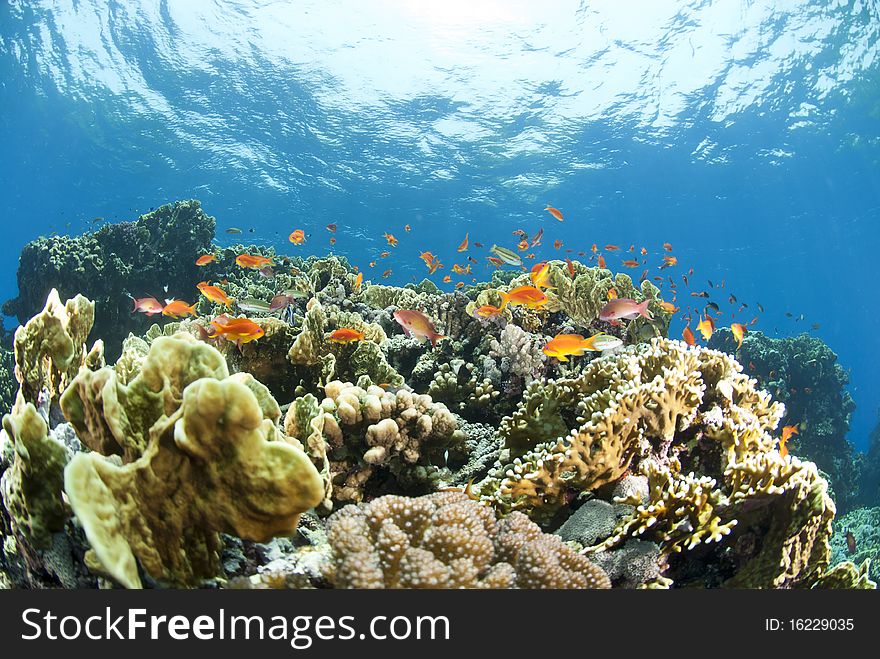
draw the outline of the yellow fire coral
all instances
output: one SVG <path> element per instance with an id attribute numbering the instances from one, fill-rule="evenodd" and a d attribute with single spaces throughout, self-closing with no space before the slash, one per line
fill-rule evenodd
<path id="1" fill-rule="evenodd" d="M 604 571 L 570 549 L 556 536 L 544 534 L 538 526 L 517 512 L 498 521 L 492 511 L 459 492 L 444 492 L 413 498 L 388 495 L 366 504 L 346 506 L 328 519 L 328 538 L 333 551 L 330 579 L 338 588 L 609 588 L 610 583 Z"/>
<path id="2" fill-rule="evenodd" d="M 174 585 L 194 585 L 218 574 L 221 531 L 259 542 L 294 531 L 301 513 L 320 503 L 324 490 L 320 476 L 296 441 L 287 441 L 277 426 L 281 411 L 266 389 L 247 374 L 229 375 L 218 351 L 185 335 L 159 338 L 153 343 L 138 375 L 127 385 L 119 384 L 108 367 L 96 373 L 82 371 L 62 398 L 62 406 L 83 440 L 91 446 L 122 453 L 132 461 L 121 466 L 96 452 L 77 454 L 65 469 L 64 484 L 70 503 L 92 546 L 94 564 L 127 587 L 141 586 L 137 562 L 150 577 Z"/>
<path id="3" fill-rule="evenodd" d="M 15 365 L 15 375 L 20 385 L 16 406 L 19 410 L 26 403 L 40 404 L 41 393 L 45 390 L 49 400 L 55 402 L 85 362 L 87 355 L 85 343 L 94 321 L 95 304 L 79 294 L 62 305 L 57 289 L 51 289 L 43 311 L 16 330 L 14 338 Z M 101 344 L 97 343 L 96 350 L 101 352 Z"/>

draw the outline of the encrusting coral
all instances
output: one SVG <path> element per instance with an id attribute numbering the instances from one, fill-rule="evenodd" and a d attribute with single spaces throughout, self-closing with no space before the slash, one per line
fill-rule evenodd
<path id="1" fill-rule="evenodd" d="M 62 400 L 62 407 L 89 447 L 124 454 L 129 461 L 121 466 L 97 452 L 77 454 L 65 468 L 64 483 L 71 505 L 93 548 L 92 563 L 127 587 L 140 587 L 137 561 L 151 578 L 173 585 L 195 585 L 218 574 L 221 531 L 259 542 L 295 530 L 300 514 L 321 502 L 324 488 L 320 476 L 296 442 L 287 440 L 277 427 L 280 411 L 266 389 L 247 374 L 228 375 L 223 359 L 216 350 L 185 335 L 161 338 L 154 341 L 138 375 L 127 385 L 118 384 L 109 369 L 81 372 Z"/>
<path id="2" fill-rule="evenodd" d="M 609 588 L 610 583 L 603 570 L 569 548 L 558 537 L 545 534 L 522 514 L 514 513 L 498 521 L 492 511 L 459 492 L 444 492 L 413 498 L 388 495 L 364 504 L 347 506 L 328 519 L 328 539 L 333 551 L 329 579 L 338 588 Z"/>

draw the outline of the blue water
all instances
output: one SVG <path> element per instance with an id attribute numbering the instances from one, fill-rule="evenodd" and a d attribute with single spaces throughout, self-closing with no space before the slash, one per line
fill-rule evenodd
<path id="1" fill-rule="evenodd" d="M 681 264 L 662 273 L 678 276 L 693 266 L 692 291 L 721 282 L 752 310 L 759 301 L 766 310 L 755 327 L 774 337 L 813 330 L 836 351 L 851 376 L 850 390 L 858 406 L 848 439 L 863 448 L 880 406 L 880 342 L 877 338 L 877 266 L 880 231 L 880 10 L 877 2 L 781 1 L 522 2 L 478 0 L 339 2 L 164 0 L 5 0 L 0 6 L 0 198 L 4 232 L 0 247 L 0 299 L 15 297 L 17 255 L 25 242 L 48 232 L 76 233 L 95 228 L 92 219 L 127 220 L 169 201 L 196 197 L 218 221 L 218 243 L 248 240 L 302 255 L 330 251 L 325 224 L 338 223 L 336 251 L 364 268 L 387 247 L 382 232 L 396 234 L 401 244 L 369 274 L 392 270 L 387 282 L 401 284 L 426 274 L 417 252 L 430 249 L 450 267 L 461 239 L 514 246 L 513 229 L 546 230 L 537 258 L 567 255 L 552 248 L 554 239 L 588 253 L 591 243 L 647 246 L 653 276 L 667 240 Z M 293 247 L 285 238 L 296 227 L 311 234 L 305 246 Z M 561 224 L 542 210 L 548 202 L 566 214 Z M 622 271 L 622 252 L 606 255 L 609 267 Z M 227 236 L 224 227 L 242 227 L 244 236 Z"/>

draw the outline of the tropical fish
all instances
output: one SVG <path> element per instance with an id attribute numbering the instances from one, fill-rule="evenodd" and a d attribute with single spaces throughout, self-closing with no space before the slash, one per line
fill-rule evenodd
<path id="1" fill-rule="evenodd" d="M 231 301 L 223 290 L 215 286 L 210 285 L 206 282 L 201 282 L 196 286 L 206 298 L 213 302 L 223 304 L 230 308 L 231 305 Z"/>
<path id="2" fill-rule="evenodd" d="M 494 257 L 486 257 L 486 258 L 488 262 L 496 267 L 501 267 L 504 265 L 504 261 L 498 258 Z"/>
<path id="3" fill-rule="evenodd" d="M 242 230 L 240 228 L 234 227 L 230 227 L 224 231 L 228 234 L 241 234 Z"/>
<path id="4" fill-rule="evenodd" d="M 195 265 L 200 266 L 205 266 L 207 265 L 216 259 L 216 255 L 212 254 L 201 255 L 195 262 Z"/>
<path id="5" fill-rule="evenodd" d="M 429 274 L 433 274 L 439 269 L 444 267 L 442 263 L 441 263 L 439 259 L 436 259 L 428 266 Z"/>
<path id="6" fill-rule="evenodd" d="M 757 306 L 758 308 L 761 313 L 764 313 L 764 309 L 762 305 L 758 301 Z"/>
<path id="7" fill-rule="evenodd" d="M 299 245 L 305 242 L 306 235 L 302 229 L 297 229 L 288 235 L 288 239 L 291 243 L 295 245 Z"/>
<path id="8" fill-rule="evenodd" d="M 574 279 L 575 277 L 575 270 L 574 263 L 568 258 L 566 258 L 566 263 L 568 272 L 571 278 Z"/>
<path id="9" fill-rule="evenodd" d="M 564 221 L 563 214 L 557 209 L 548 205 L 544 210 L 550 213 L 556 220 L 560 221 Z"/>
<path id="10" fill-rule="evenodd" d="M 235 261 L 238 266 L 245 268 L 261 268 L 272 263 L 272 258 L 256 255 L 251 255 L 245 253 L 236 257 Z"/>
<path id="11" fill-rule="evenodd" d="M 568 362 L 568 356 L 581 356 L 585 350 L 598 351 L 611 350 L 624 344 L 619 338 L 600 333 L 586 339 L 580 334 L 558 334 L 546 344 L 542 350 L 544 354 L 555 358 L 562 362 Z"/>
<path id="12" fill-rule="evenodd" d="M 169 300 L 168 302 L 162 310 L 162 315 L 177 318 L 183 317 L 189 315 L 197 315 L 196 309 L 197 303 L 190 305 L 181 300 Z"/>
<path id="13" fill-rule="evenodd" d="M 274 278 L 275 274 L 274 270 L 271 266 L 267 265 L 259 269 L 259 275 L 264 278 L 270 279 Z"/>
<path id="14" fill-rule="evenodd" d="M 339 328 L 332 332 L 328 338 L 329 341 L 341 344 L 346 344 L 363 340 L 365 336 L 364 332 L 351 328 Z"/>
<path id="15" fill-rule="evenodd" d="M 469 264 L 466 268 L 458 264 L 454 264 L 451 271 L 455 274 L 470 274 L 471 270 Z"/>
<path id="16" fill-rule="evenodd" d="M 275 312 L 286 308 L 293 302 L 296 297 L 304 297 L 306 294 L 297 291 L 290 290 L 273 296 L 269 303 L 269 312 Z"/>
<path id="17" fill-rule="evenodd" d="M 517 229 L 512 232 L 512 235 L 526 240 L 528 239 L 528 235 L 526 231 L 522 229 Z"/>
<path id="18" fill-rule="evenodd" d="M 411 226 L 408 224 L 407 223 L 404 227 L 405 232 L 410 232 L 411 230 Z"/>
<path id="19" fill-rule="evenodd" d="M 538 309 L 545 305 L 549 302 L 549 298 L 540 289 L 533 286 L 521 286 L 513 289 L 506 293 L 499 291 L 502 301 L 502 310 L 508 306 L 525 306 L 531 309 Z"/>
<path id="20" fill-rule="evenodd" d="M 483 244 L 475 241 L 474 243 L 473 241 L 473 246 L 477 248 L 482 248 L 483 246 Z"/>
<path id="21" fill-rule="evenodd" d="M 647 255 L 648 251 L 645 247 L 641 247 L 640 252 L 641 255 Z"/>
<path id="22" fill-rule="evenodd" d="M 645 281 L 647 278 L 648 274 L 648 270 L 646 269 L 645 269 L 640 276 L 640 282 Z"/>
<path id="23" fill-rule="evenodd" d="M 662 269 L 674 266 L 678 264 L 677 257 L 673 256 L 663 256 L 663 263 L 659 268 Z"/>
<path id="24" fill-rule="evenodd" d="M 388 251 L 384 251 L 379 254 L 379 258 L 386 258 L 392 254 Z"/>
<path id="25" fill-rule="evenodd" d="M 269 313 L 271 310 L 271 304 L 262 300 L 255 298 L 246 298 L 242 300 L 236 300 L 236 305 L 243 311 L 251 313 Z"/>
<path id="26" fill-rule="evenodd" d="M 534 286 L 538 288 L 555 288 L 549 285 L 550 277 L 550 266 L 549 262 L 541 262 L 534 265 L 530 273 L 530 278 Z"/>
<path id="27" fill-rule="evenodd" d="M 381 276 L 383 279 L 388 278 L 392 273 L 392 269 L 388 269 L 384 271 Z"/>
<path id="28" fill-rule="evenodd" d="M 326 230 L 332 233 L 337 231 L 337 225 L 334 223 L 332 223 L 325 226 Z"/>
<path id="29" fill-rule="evenodd" d="M 739 323 L 731 323 L 731 330 L 735 339 L 737 340 L 737 350 L 741 347 L 743 340 L 744 335 L 748 332 L 747 328 L 743 325 Z"/>
<path id="30" fill-rule="evenodd" d="M 530 247 L 536 247 L 540 245 L 544 230 L 545 229 L 541 228 L 530 241 Z"/>
<path id="31" fill-rule="evenodd" d="M 331 246 L 336 244 L 337 241 L 335 236 L 331 236 L 329 240 L 329 243 Z"/>
<path id="32" fill-rule="evenodd" d="M 398 240 L 394 235 L 386 232 L 387 233 L 383 233 L 383 236 L 386 240 L 389 245 L 393 247 L 397 246 Z"/>
<path id="33" fill-rule="evenodd" d="M 466 233 L 466 235 L 464 239 L 458 247 L 457 251 L 459 252 L 463 252 L 467 250 L 468 246 L 469 237 L 469 233 Z"/>
<path id="34" fill-rule="evenodd" d="M 634 268 L 639 267 L 640 263 L 638 260 L 630 259 L 628 260 L 624 260 L 622 263 L 623 266 L 630 268 Z"/>
<path id="35" fill-rule="evenodd" d="M 663 249 L 668 252 L 672 252 L 673 248 L 671 244 L 667 242 L 663 243 Z"/>
<path id="36" fill-rule="evenodd" d="M 490 318 L 498 316 L 502 313 L 502 309 L 491 305 L 482 305 L 482 306 L 475 308 L 473 312 L 473 316 L 480 318 Z"/>
<path id="37" fill-rule="evenodd" d="M 597 258 L 597 263 L 600 268 L 606 268 L 606 262 L 603 256 L 600 253 Z"/>
<path id="38" fill-rule="evenodd" d="M 591 247 L 591 252 L 594 254 L 596 254 L 598 250 L 597 246 L 598 245 L 594 243 Z"/>
<path id="39" fill-rule="evenodd" d="M 709 293 L 705 291 L 700 291 L 702 292 L 691 292 L 690 296 L 695 297 L 707 298 L 709 297 Z"/>
<path id="40" fill-rule="evenodd" d="M 504 263 L 515 266 L 519 266 L 523 263 L 521 257 L 511 250 L 493 244 L 489 251 L 492 253 Z"/>
<path id="41" fill-rule="evenodd" d="M 666 312 L 671 314 L 675 314 L 680 308 L 675 306 L 673 303 L 665 301 L 660 301 L 659 306 Z"/>
<path id="42" fill-rule="evenodd" d="M 710 316 L 706 315 L 703 320 L 700 321 L 697 326 L 697 330 L 702 334 L 704 340 L 708 341 L 711 337 L 714 331 L 715 327 L 714 320 Z"/>
<path id="43" fill-rule="evenodd" d="M 402 309 L 394 312 L 393 316 L 403 329 L 404 332 L 407 337 L 415 337 L 420 340 L 424 339 L 428 339 L 434 348 L 438 341 L 448 337 L 438 333 L 430 319 L 421 312 L 416 310 L 408 310 Z"/>
<path id="44" fill-rule="evenodd" d="M 787 443 L 792 435 L 798 435 L 797 425 L 784 426 L 782 430 L 782 435 L 779 441 L 779 453 L 782 458 L 786 457 L 789 453 Z"/>
<path id="45" fill-rule="evenodd" d="M 524 251 L 529 248 L 529 244 L 527 240 L 523 240 L 519 242 L 517 246 L 520 251 Z"/>
<path id="46" fill-rule="evenodd" d="M 719 305 L 712 301 L 708 301 L 705 307 L 713 309 L 716 313 L 720 311 Z"/>
<path id="47" fill-rule="evenodd" d="M 153 297 L 146 297 L 142 298 L 132 298 L 134 305 L 132 313 L 140 312 L 150 316 L 162 313 L 165 307 L 160 301 Z"/>
<path id="48" fill-rule="evenodd" d="M 224 314 L 213 319 L 210 323 L 214 331 L 211 335 L 212 337 L 221 336 L 228 340 L 240 345 L 256 340 L 264 336 L 265 332 L 258 324 L 247 318 L 230 318 Z"/>
<path id="49" fill-rule="evenodd" d="M 451 282 L 451 276 L 449 275 L 445 275 L 442 280 L 444 283 L 448 283 Z"/>
<path id="50" fill-rule="evenodd" d="M 363 281 L 363 272 L 359 272 L 356 277 L 353 284 L 353 291 L 358 292 L 360 288 Z"/>
<path id="51" fill-rule="evenodd" d="M 648 307 L 651 300 L 647 299 L 641 303 L 629 298 L 617 298 L 607 302 L 600 312 L 599 319 L 603 321 L 615 321 L 621 319 L 626 319 L 631 320 L 640 316 L 653 321 L 653 316 Z"/>
<path id="52" fill-rule="evenodd" d="M 464 282 L 460 282 L 462 281 L 456 283 L 454 288 L 457 290 L 461 289 L 464 285 Z"/>
<path id="53" fill-rule="evenodd" d="M 426 251 L 421 253 L 420 254 L 420 258 L 429 266 L 436 258 L 431 251 Z"/>
<path id="54" fill-rule="evenodd" d="M 556 250 L 560 249 L 563 245 L 564 244 L 562 240 L 556 240 L 554 241 L 553 245 Z"/>
<path id="55" fill-rule="evenodd" d="M 690 346 L 695 346 L 695 337 L 688 324 L 683 330 L 682 334 L 683 340 Z"/>
<path id="56" fill-rule="evenodd" d="M 606 296 L 608 300 L 617 299 L 618 295 L 616 289 L 612 287 L 608 289 Z"/>
<path id="57" fill-rule="evenodd" d="M 847 531 L 845 535 L 848 553 L 853 555 L 856 551 L 857 547 L 856 539 L 854 535 L 851 531 Z"/>

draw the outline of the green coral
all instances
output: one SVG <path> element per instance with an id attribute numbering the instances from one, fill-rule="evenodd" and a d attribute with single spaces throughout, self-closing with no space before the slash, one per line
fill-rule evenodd
<path id="1" fill-rule="evenodd" d="M 48 427 L 33 405 L 28 402 L 19 411 L 3 416 L 3 428 L 14 450 L 12 466 L 4 472 L 0 487 L 3 503 L 10 515 L 15 528 L 32 547 L 44 549 L 50 547 L 52 534 L 63 529 L 68 515 L 61 497 L 63 472 L 67 459 L 67 451 L 61 443 L 49 435 Z"/>
<path id="2" fill-rule="evenodd" d="M 458 359 L 448 363 L 440 365 L 428 387 L 427 393 L 434 399 L 447 405 L 470 420 L 492 417 L 492 404 L 499 394 L 495 389 L 490 379 L 477 380 L 474 366 Z"/>
<path id="3" fill-rule="evenodd" d="M 91 564 L 128 587 L 141 586 L 137 563 L 150 577 L 172 585 L 194 585 L 219 573 L 220 532 L 260 542 L 294 531 L 301 513 L 321 502 L 324 487 L 317 471 L 294 440 L 288 442 L 277 426 L 280 410 L 266 388 L 245 373 L 229 377 L 224 360 L 216 350 L 185 335 L 155 339 L 139 374 L 127 385 L 118 384 L 111 369 L 81 373 L 61 401 L 82 439 L 94 449 L 125 450 L 129 462 L 121 466 L 96 452 L 77 454 L 64 471 L 64 486 L 73 509 L 92 545 Z"/>

